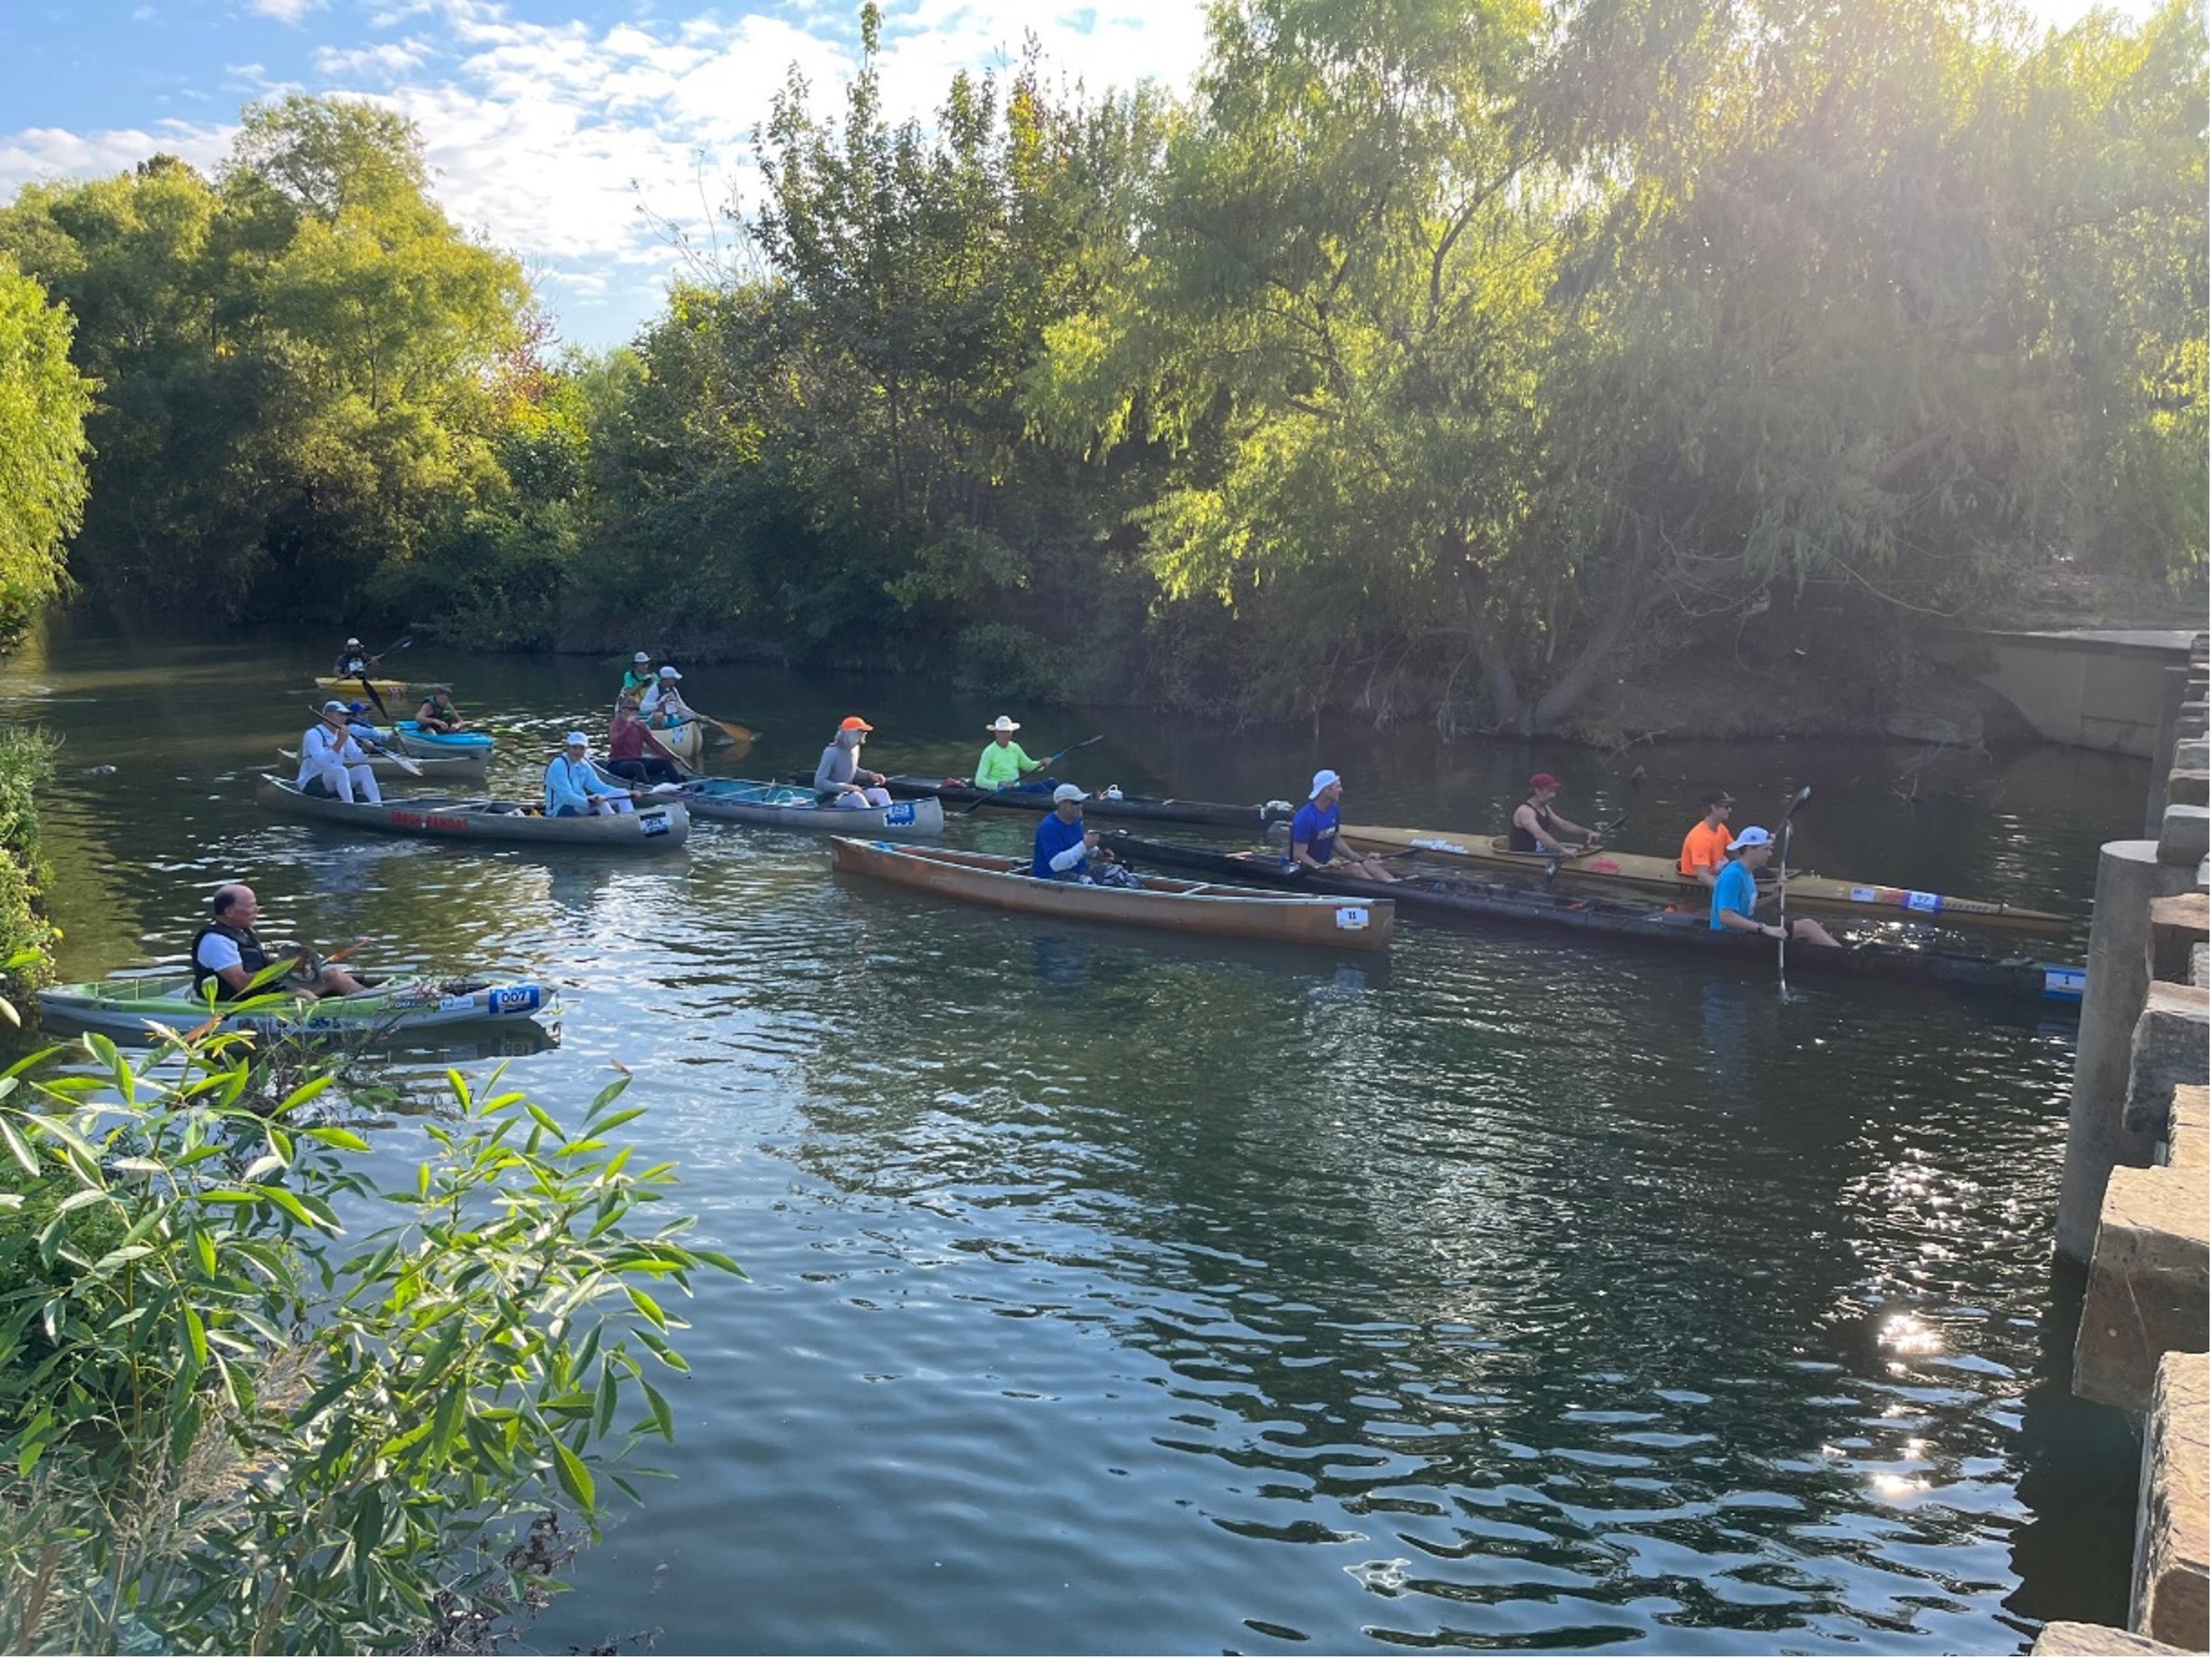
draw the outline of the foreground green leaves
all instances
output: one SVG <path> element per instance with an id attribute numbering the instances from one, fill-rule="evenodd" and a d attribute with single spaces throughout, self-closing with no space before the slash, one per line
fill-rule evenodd
<path id="1" fill-rule="evenodd" d="M 185 1039 L 136 1059 L 94 1035 L 77 1054 L 100 1071 L 54 1072 L 51 1051 L 0 1074 L 0 1645 L 53 1651 L 339 1652 L 406 1647 L 450 1624 L 524 1606 L 549 1583 L 542 1557 L 483 1549 L 527 1516 L 561 1508 L 593 1526 L 634 1442 L 673 1436 L 673 1413 L 649 1373 L 684 1367 L 670 1339 L 684 1323 L 669 1308 L 699 1271 L 738 1272 L 727 1257 L 682 1243 L 688 1221 L 636 1222 L 671 1186 L 671 1167 L 642 1164 L 606 1135 L 634 1116 L 611 1086 L 573 1126 L 511 1090 L 473 1091 L 456 1076 L 455 1117 L 429 1125 L 421 1159 L 380 1185 L 357 1133 L 308 1119 L 320 1084 L 310 1081 L 266 1118 L 245 1108 L 253 1049 L 235 1035 Z"/>

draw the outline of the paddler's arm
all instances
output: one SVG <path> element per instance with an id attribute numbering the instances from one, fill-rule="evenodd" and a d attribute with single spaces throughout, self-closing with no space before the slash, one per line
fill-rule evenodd
<path id="1" fill-rule="evenodd" d="M 1724 928 L 1734 932 L 1754 933 L 1763 937 L 1780 938 L 1784 931 L 1779 925 L 1764 923 L 1731 909 L 1720 912 L 1719 919 Z"/>
<path id="2" fill-rule="evenodd" d="M 1592 845 L 1599 839 L 1599 832 L 1581 826 L 1554 813 L 1552 816 L 1555 823 L 1563 830 L 1581 838 L 1585 846 Z"/>
<path id="3" fill-rule="evenodd" d="M 1569 856 L 1572 851 L 1555 840 L 1545 832 L 1537 820 L 1533 809 L 1524 803 L 1514 814 L 1512 823 L 1529 834 L 1538 845 L 1538 850 Z M 1564 824 L 1554 815 L 1554 821 Z"/>

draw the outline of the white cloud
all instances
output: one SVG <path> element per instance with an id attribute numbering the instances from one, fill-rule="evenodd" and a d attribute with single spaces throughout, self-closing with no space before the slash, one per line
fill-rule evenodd
<path id="1" fill-rule="evenodd" d="M 401 41 L 367 44 L 356 47 L 320 47 L 314 53 L 313 63 L 318 74 L 333 83 L 369 74 L 394 81 L 425 63 L 434 54 L 432 44 L 416 36 Z"/>
<path id="2" fill-rule="evenodd" d="M 661 282 L 678 260 L 660 220 L 701 245 L 729 245 L 736 231 L 720 212 L 757 187 L 750 138 L 796 63 L 819 114 L 838 115 L 857 51 L 856 5 L 844 0 L 782 0 L 774 12 L 638 17 L 603 28 L 578 19 L 534 21 L 494 0 L 354 0 L 355 36 L 325 26 L 306 90 L 361 95 L 417 122 L 440 199 L 453 216 L 545 271 L 554 304 L 573 303 L 619 335 L 654 308 Z M 888 115 L 929 120 L 955 71 L 999 68 L 1018 57 L 1026 33 L 1039 35 L 1052 75 L 1082 82 L 1092 94 L 1150 76 L 1179 87 L 1198 63 L 1204 43 L 1204 0 L 887 0 L 880 61 Z M 205 166 L 220 158 L 231 128 L 167 122 L 150 133 L 124 131 L 77 134 L 49 128 L 0 136 L 0 189 L 40 174 L 110 172 L 166 148 Z M 248 0 L 259 15 L 295 24 L 324 0 Z M 267 90 L 268 71 L 256 63 L 226 67 Z M 405 22 L 411 34 L 381 43 L 367 36 Z"/>

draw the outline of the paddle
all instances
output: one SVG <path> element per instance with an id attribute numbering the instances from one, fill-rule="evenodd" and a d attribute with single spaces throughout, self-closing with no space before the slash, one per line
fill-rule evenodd
<path id="1" fill-rule="evenodd" d="M 1608 837 L 1625 825 L 1628 816 L 1624 814 L 1597 827 L 1592 839 L 1579 849 L 1551 854 L 1546 863 L 1545 880 L 1548 884 L 1554 879 L 1565 864 L 1598 851 Z"/>
<path id="2" fill-rule="evenodd" d="M 372 737 L 365 739 L 349 726 L 346 729 L 357 743 L 363 744 L 369 753 L 381 755 L 392 760 L 403 772 L 418 778 L 425 776 L 421 766 L 413 758 L 388 748 Z"/>
<path id="3" fill-rule="evenodd" d="M 1066 747 L 1048 757 L 1038 767 L 1039 773 L 1049 775 L 1054 765 L 1067 756 L 1103 741 L 1104 734 L 1100 734 Z M 988 805 L 1001 794 L 997 789 L 981 792 L 978 800 L 958 810 L 954 816 L 967 815 Z"/>
<path id="4" fill-rule="evenodd" d="M 1796 812 L 1808 801 L 1813 792 L 1810 785 L 1800 788 L 1793 797 L 1785 812 L 1776 880 L 1780 932 L 1777 941 L 1777 972 L 1782 994 L 1786 998 L 1786 949 L 1789 934 L 1786 909 L 1786 880 L 1790 843 Z"/>

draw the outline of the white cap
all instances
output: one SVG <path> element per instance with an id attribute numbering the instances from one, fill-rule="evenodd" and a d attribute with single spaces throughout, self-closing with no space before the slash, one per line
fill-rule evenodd
<path id="1" fill-rule="evenodd" d="M 1767 829 L 1757 826 L 1750 826 L 1742 831 L 1728 846 L 1728 851 L 1732 852 L 1771 845 L 1772 837 Z"/>
<path id="2" fill-rule="evenodd" d="M 347 647 L 357 647 L 363 642 L 357 637 L 348 637 L 345 642 Z"/>
<path id="3" fill-rule="evenodd" d="M 633 654 L 632 663 L 646 664 L 651 661 L 651 655 L 642 649 Z"/>
<path id="4" fill-rule="evenodd" d="M 1013 720 L 1005 715 L 1000 715 L 986 729 L 991 731 L 1002 733 L 1010 733 L 1020 729 L 1022 724 Z"/>
<path id="5" fill-rule="evenodd" d="M 1088 798 L 1085 792 L 1072 784 L 1062 784 L 1055 788 L 1052 798 L 1055 805 L 1069 802 L 1081 802 Z"/>
<path id="6" fill-rule="evenodd" d="M 658 671 L 660 678 L 665 679 L 680 679 L 683 677 L 674 666 L 663 665 Z"/>
<path id="7" fill-rule="evenodd" d="M 327 716 L 334 713 L 343 715 L 350 712 L 349 705 L 340 700 L 332 699 L 325 703 L 321 708 L 321 713 Z"/>
<path id="8" fill-rule="evenodd" d="M 1336 772 L 1326 768 L 1315 773 L 1309 793 L 1309 800 L 1316 799 L 1323 791 L 1331 786 L 1340 784 L 1342 780 Z"/>
<path id="9" fill-rule="evenodd" d="M 565 742 L 567 747 L 589 747 L 588 735 L 580 729 L 568 733 Z"/>

